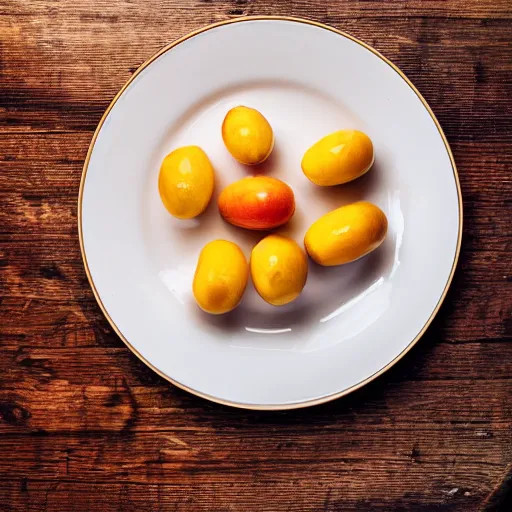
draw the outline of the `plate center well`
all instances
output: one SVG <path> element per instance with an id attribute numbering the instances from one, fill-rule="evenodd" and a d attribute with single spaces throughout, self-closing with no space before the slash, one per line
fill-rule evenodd
<path id="1" fill-rule="evenodd" d="M 404 224 L 391 154 L 367 125 L 344 105 L 318 91 L 294 83 L 267 81 L 256 84 L 242 85 L 215 93 L 189 108 L 178 120 L 170 125 L 156 145 L 146 171 L 147 179 L 141 203 L 147 254 L 170 301 L 183 306 L 183 313 L 202 329 L 211 333 L 220 341 L 262 348 L 266 345 L 273 350 L 319 350 L 331 343 L 355 336 L 378 319 L 388 306 L 393 274 L 399 267 L 399 253 Z M 308 281 L 302 295 L 291 304 L 281 307 L 270 306 L 263 301 L 250 283 L 239 307 L 231 313 L 218 317 L 205 314 L 195 304 L 191 290 L 193 275 L 199 252 L 206 243 L 219 237 L 238 243 L 249 259 L 252 247 L 266 234 L 239 229 L 224 222 L 217 209 L 217 195 L 228 184 L 255 173 L 280 178 L 293 188 L 296 199 L 296 211 L 291 221 L 276 232 L 289 236 L 302 245 L 303 236 L 311 223 L 323 214 L 345 204 L 360 200 L 369 200 L 380 206 L 389 217 L 389 237 L 378 250 L 356 262 L 341 267 L 323 268 L 310 261 Z M 208 155 L 216 171 L 216 187 L 211 204 L 203 215 L 190 221 L 175 220 L 163 207 L 158 194 L 157 183 L 160 164 L 166 154 L 178 147 L 193 144 L 202 147 Z M 324 135 L 336 130 L 352 128 L 367 132 L 373 140 L 376 151 L 376 162 L 368 174 L 350 184 L 324 188 L 313 185 L 302 173 L 300 162 L 306 149 Z M 247 167 L 235 161 L 225 148 L 221 135 L 221 125 L 227 110 L 239 104 L 257 108 L 266 116 L 273 128 L 276 137 L 274 150 L 270 158 L 261 166 Z M 336 336 L 318 336 L 335 317 Z"/>

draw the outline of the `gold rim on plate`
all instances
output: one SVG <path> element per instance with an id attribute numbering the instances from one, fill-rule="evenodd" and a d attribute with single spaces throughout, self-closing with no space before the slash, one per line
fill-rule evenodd
<path id="1" fill-rule="evenodd" d="M 138 358 L 159 375 L 176 386 L 192 394 L 220 404 L 246 409 L 259 410 L 283 410 L 296 409 L 320 404 L 331 401 L 346 395 L 362 387 L 375 379 L 393 366 L 408 353 L 424 334 L 439 310 L 445 298 L 453 278 L 460 252 L 461 244 L 463 218 L 461 190 L 457 171 L 453 155 L 445 135 L 438 121 L 427 102 L 416 88 L 400 69 L 371 46 L 344 32 L 324 24 L 300 18 L 281 16 L 247 16 L 249 17 L 231 19 L 206 26 L 191 32 L 164 47 L 139 67 L 116 95 L 103 115 L 96 129 L 89 147 L 84 164 L 80 184 L 78 203 L 78 224 L 80 248 L 86 274 L 94 295 L 103 313 L 115 332 L 127 346 Z M 158 369 L 140 354 L 129 342 L 121 332 L 107 311 L 95 286 L 88 264 L 84 246 L 82 223 L 82 203 L 84 186 L 91 155 L 97 138 L 106 118 L 117 101 L 127 88 L 142 71 L 159 57 L 183 42 L 199 34 L 224 25 L 258 20 L 270 20 L 289 21 L 318 27 L 337 34 L 350 40 L 365 48 L 387 64 L 407 83 L 417 96 L 430 115 L 443 141 L 450 159 L 457 190 L 459 222 L 457 244 L 452 267 L 442 295 L 422 329 L 403 351 L 384 367 L 362 381 L 345 390 L 322 397 L 299 402 L 270 405 L 240 403 L 221 399 L 193 389 L 173 379 Z"/>

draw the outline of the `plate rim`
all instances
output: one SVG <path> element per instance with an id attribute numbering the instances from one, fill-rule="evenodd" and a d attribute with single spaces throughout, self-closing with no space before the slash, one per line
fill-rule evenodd
<path id="1" fill-rule="evenodd" d="M 142 63 L 116 94 L 102 116 L 96 128 L 88 148 L 82 171 L 79 188 L 77 217 L 80 251 L 88 281 L 100 309 L 114 331 L 133 354 L 142 362 L 161 377 L 177 387 L 194 395 L 212 402 L 241 409 L 274 411 L 298 409 L 326 403 L 347 395 L 373 381 L 392 367 L 406 355 L 420 340 L 436 316 L 444 301 L 451 285 L 460 255 L 463 225 L 463 201 L 458 172 L 450 146 L 440 124 L 428 103 L 409 79 L 396 65 L 367 43 L 345 32 L 320 22 L 298 17 L 286 16 L 256 15 L 230 19 L 200 27 L 167 44 Z M 142 71 L 158 58 L 183 42 L 197 35 L 221 26 L 250 21 L 271 21 L 273 20 L 299 23 L 324 29 L 350 40 L 368 50 L 388 65 L 401 77 L 417 96 L 431 117 L 445 145 L 451 164 L 456 186 L 458 203 L 458 226 L 457 243 L 451 270 L 440 298 L 421 330 L 398 355 L 382 368 L 365 379 L 346 389 L 320 397 L 297 402 L 277 404 L 250 404 L 223 399 L 194 389 L 179 382 L 164 373 L 147 360 L 125 337 L 112 319 L 103 303 L 97 290 L 89 268 L 84 245 L 82 222 L 82 213 L 83 193 L 88 167 L 95 143 L 108 115 L 118 100 L 129 86 Z"/>

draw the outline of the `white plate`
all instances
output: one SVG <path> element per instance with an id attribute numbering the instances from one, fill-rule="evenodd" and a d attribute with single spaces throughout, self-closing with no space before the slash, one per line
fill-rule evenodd
<path id="1" fill-rule="evenodd" d="M 435 315 L 451 281 L 460 246 L 462 216 L 460 191 L 454 161 L 440 126 L 421 95 L 395 66 L 362 42 L 333 29 L 303 20 L 257 17 L 208 26 L 169 45 L 142 66 L 114 99 L 94 135 L 83 171 L 79 203 L 79 222 L 82 252 L 89 280 L 101 307 L 116 332 L 140 359 L 173 383 L 193 393 L 225 404 L 258 409 L 282 409 L 317 404 L 342 395 L 368 382 L 394 364 L 418 340 Z M 167 214 L 156 190 L 159 165 L 166 154 L 180 145 L 197 144 L 205 150 L 217 171 L 216 196 L 222 187 L 252 172 L 233 161 L 222 143 L 220 126 L 226 111 L 239 103 L 257 108 L 268 118 L 276 134 L 275 153 L 260 171 L 284 179 L 296 193 L 297 212 L 284 231 L 300 242 L 309 224 L 324 212 L 362 198 L 376 203 L 387 213 L 390 228 L 387 240 L 376 252 L 354 263 L 336 268 L 322 268 L 311 263 L 309 279 L 300 299 L 279 309 L 264 303 L 250 285 L 238 310 L 219 318 L 200 312 L 191 295 L 191 282 L 200 247 L 212 239 L 225 238 L 239 243 L 248 257 L 253 244 L 263 236 L 226 225 L 219 216 L 215 200 L 198 220 L 178 221 Z M 333 188 L 315 187 L 301 172 L 300 161 L 305 150 L 320 137 L 341 128 L 357 128 L 371 135 L 377 158 L 370 173 L 350 184 Z"/>

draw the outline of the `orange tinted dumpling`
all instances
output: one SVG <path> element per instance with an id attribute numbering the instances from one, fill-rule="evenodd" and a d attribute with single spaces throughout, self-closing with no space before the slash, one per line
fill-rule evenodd
<path id="1" fill-rule="evenodd" d="M 275 178 L 264 176 L 257 176 L 244 178 L 226 187 L 221 193 L 218 200 L 219 211 L 226 221 L 236 226 L 249 229 L 260 230 L 272 229 L 288 222 L 295 210 L 295 201 L 292 189 L 285 183 Z"/>

